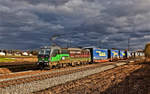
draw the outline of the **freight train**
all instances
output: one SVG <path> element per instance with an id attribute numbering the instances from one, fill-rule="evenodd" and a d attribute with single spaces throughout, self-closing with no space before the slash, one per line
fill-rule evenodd
<path id="1" fill-rule="evenodd" d="M 39 68 L 43 69 L 46 68 L 50 69 L 54 67 L 58 67 L 73 66 L 84 64 L 104 62 L 120 60 L 121 59 L 126 59 L 131 57 L 131 52 L 123 50 L 106 49 L 94 48 L 63 48 L 56 46 L 51 46 L 49 47 L 44 47 L 40 49 L 38 56 L 38 60 L 37 64 Z"/>

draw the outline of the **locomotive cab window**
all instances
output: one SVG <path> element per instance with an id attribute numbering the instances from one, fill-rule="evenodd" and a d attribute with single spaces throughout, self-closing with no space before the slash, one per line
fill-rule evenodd
<path id="1" fill-rule="evenodd" d="M 49 49 L 42 49 L 39 51 L 39 55 L 49 55 L 51 50 Z"/>
<path id="2" fill-rule="evenodd" d="M 51 50 L 50 49 L 46 49 L 45 52 L 46 55 L 49 55 Z"/>
<path id="3" fill-rule="evenodd" d="M 40 50 L 39 53 L 40 55 L 44 54 L 44 50 Z"/>
<path id="4" fill-rule="evenodd" d="M 52 56 L 54 56 L 55 57 L 58 53 L 59 55 L 59 49 L 55 49 L 52 54 Z"/>

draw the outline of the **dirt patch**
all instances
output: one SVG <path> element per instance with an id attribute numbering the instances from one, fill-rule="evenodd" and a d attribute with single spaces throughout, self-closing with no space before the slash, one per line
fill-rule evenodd
<path id="1" fill-rule="evenodd" d="M 131 76 L 126 77 L 125 80 L 118 84 L 116 84 L 113 86 L 109 88 L 101 94 L 150 94 L 150 64 L 144 64 L 141 66 L 143 67 L 134 72 L 129 75 Z"/>
<path id="2" fill-rule="evenodd" d="M 0 68 L 0 74 L 7 74 L 12 72 L 7 68 Z"/>

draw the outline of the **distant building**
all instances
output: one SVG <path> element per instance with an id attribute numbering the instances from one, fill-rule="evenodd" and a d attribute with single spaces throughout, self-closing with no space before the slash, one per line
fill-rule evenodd
<path id="1" fill-rule="evenodd" d="M 0 51 L 0 56 L 5 56 L 6 54 L 7 53 L 1 52 Z"/>
<path id="2" fill-rule="evenodd" d="M 140 49 L 136 50 L 136 52 L 144 52 L 144 50 L 143 49 Z"/>
<path id="3" fill-rule="evenodd" d="M 24 56 L 28 56 L 30 55 L 26 52 L 23 52 L 22 55 Z"/>
<path id="4" fill-rule="evenodd" d="M 19 52 L 14 53 L 15 56 L 21 56 L 21 53 Z"/>

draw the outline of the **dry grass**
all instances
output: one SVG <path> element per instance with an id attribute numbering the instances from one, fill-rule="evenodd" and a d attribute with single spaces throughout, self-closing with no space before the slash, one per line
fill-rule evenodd
<path id="1" fill-rule="evenodd" d="M 11 71 L 7 68 L 0 68 L 0 74 L 4 74 L 11 73 Z"/>

